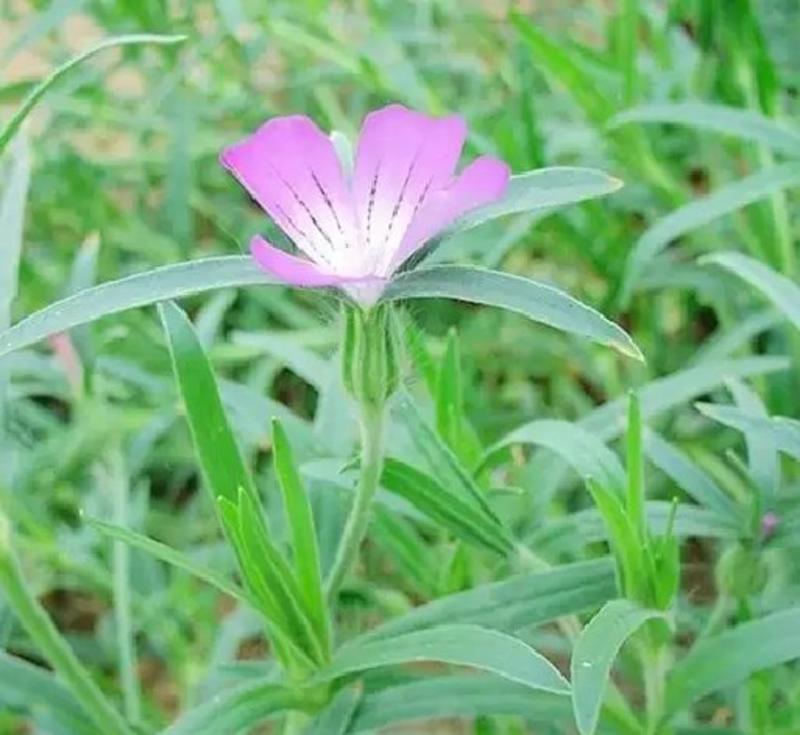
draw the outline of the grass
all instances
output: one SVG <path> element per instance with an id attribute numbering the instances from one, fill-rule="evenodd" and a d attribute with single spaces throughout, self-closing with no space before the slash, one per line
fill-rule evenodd
<path id="1" fill-rule="evenodd" d="M 46 2 L 0 0 L 0 529 L 0 561 L 6 581 L 0 604 L 0 733 L 94 733 L 110 706 L 117 731 L 181 733 L 363 733 L 401 727 L 492 735 L 581 732 L 788 735 L 800 730 L 800 602 L 798 468 L 800 457 L 798 229 L 800 66 L 792 31 L 800 20 L 794 2 L 636 0 L 537 3 L 348 1 Z M 411 298 L 391 316 L 405 351 L 401 387 L 386 407 L 386 457 L 370 465 L 368 514 L 350 525 L 367 539 L 336 572 L 329 609 L 322 590 L 334 560 L 360 469 L 357 415 L 340 382 L 341 309 L 335 296 L 264 285 L 247 260 L 229 259 L 151 275 L 154 269 L 206 258 L 245 255 L 251 234 L 278 232 L 218 164 L 219 151 L 274 116 L 300 112 L 352 139 L 365 113 L 394 100 L 433 114 L 461 113 L 470 125 L 465 157 L 496 154 L 517 173 L 554 166 L 599 169 L 625 185 L 585 179 L 586 195 L 555 193 L 567 179 L 545 178 L 545 202 L 579 200 L 571 206 L 518 211 L 453 234 L 427 260 L 499 270 L 562 289 L 625 329 L 646 360 L 640 363 L 619 330 L 584 313 L 549 327 L 531 323 L 547 290 L 531 285 L 522 313 L 441 299 Z M 135 274 L 127 302 L 83 296 L 66 333 L 62 304 L 11 334 L 5 328 L 73 294 Z M 474 285 L 456 268 L 447 283 L 422 273 L 392 287 L 454 293 Z M 506 280 L 482 300 L 517 310 L 519 281 Z M 160 289 L 182 306 L 152 308 Z M 628 357 L 578 335 L 624 346 Z"/>

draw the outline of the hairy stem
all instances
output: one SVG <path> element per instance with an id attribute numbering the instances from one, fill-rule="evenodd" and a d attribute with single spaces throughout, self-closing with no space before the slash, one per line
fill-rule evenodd
<path id="1" fill-rule="evenodd" d="M 385 410 L 384 406 L 361 404 L 360 409 L 361 455 L 360 475 L 352 507 L 346 522 L 336 556 L 326 582 L 326 592 L 330 600 L 334 599 L 356 559 L 369 524 L 372 501 L 378 486 L 383 463 Z"/>

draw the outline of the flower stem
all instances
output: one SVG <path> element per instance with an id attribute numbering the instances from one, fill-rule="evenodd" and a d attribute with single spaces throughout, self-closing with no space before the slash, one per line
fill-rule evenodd
<path id="1" fill-rule="evenodd" d="M 383 463 L 385 411 L 385 405 L 360 404 L 361 459 L 360 476 L 356 489 L 355 498 L 345 525 L 337 552 L 326 582 L 326 592 L 330 600 L 334 599 L 348 573 L 355 561 L 369 524 L 372 500 L 378 486 Z"/>
<path id="2" fill-rule="evenodd" d="M 10 526 L 5 516 L 0 513 L 0 588 L 19 622 L 62 680 L 70 689 L 88 717 L 96 724 L 100 731 L 109 735 L 132 735 L 132 732 L 121 715 L 106 698 L 89 673 L 81 664 L 66 641 L 61 635 L 42 606 L 35 598 L 25 583 L 20 567 L 12 548 Z"/>

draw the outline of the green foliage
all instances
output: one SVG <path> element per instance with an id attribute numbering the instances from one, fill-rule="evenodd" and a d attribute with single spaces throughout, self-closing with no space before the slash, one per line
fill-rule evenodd
<path id="1" fill-rule="evenodd" d="M 224 0 L 116 2 L 0 3 L 0 668 L 0 731 L 85 735 L 105 733 L 345 735 L 451 726 L 478 735 L 576 732 L 615 735 L 786 735 L 800 731 L 797 691 L 800 516 L 800 290 L 798 286 L 800 114 L 795 2 L 621 0 L 616 3 L 535 3 L 424 3 Z M 344 293 L 291 289 L 262 272 L 244 252 L 254 232 L 285 248 L 279 229 L 219 170 L 218 152 L 276 115 L 307 114 L 328 132 L 347 171 L 358 157 L 357 129 L 365 113 L 393 100 L 433 114 L 461 114 L 469 126 L 464 160 L 487 154 L 505 159 L 513 173 L 503 199 L 469 212 L 405 265 L 375 308 L 355 310 Z"/>

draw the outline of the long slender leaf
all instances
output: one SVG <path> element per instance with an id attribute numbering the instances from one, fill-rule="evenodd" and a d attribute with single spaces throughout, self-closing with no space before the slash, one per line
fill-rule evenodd
<path id="1" fill-rule="evenodd" d="M 86 522 L 98 531 L 108 537 L 128 544 L 164 562 L 182 570 L 206 582 L 225 594 L 238 601 L 249 606 L 254 606 L 254 602 L 249 597 L 245 591 L 241 589 L 233 582 L 217 572 L 194 561 L 187 555 L 155 540 L 126 528 L 108 523 L 98 519 L 86 517 Z"/>
<path id="2" fill-rule="evenodd" d="M 497 202 L 474 210 L 457 221 L 453 227 L 452 232 L 461 232 L 499 217 L 542 209 L 552 209 L 611 193 L 622 187 L 622 181 L 597 170 L 577 167 L 554 167 L 532 171 L 511 177 L 507 190 L 502 199 Z"/>
<path id="3" fill-rule="evenodd" d="M 405 683 L 367 694 L 358 709 L 350 730 L 351 735 L 368 735 L 382 731 L 389 726 L 415 722 L 429 723 L 431 719 L 456 717 L 469 718 L 481 716 L 506 715 L 522 717 L 531 722 L 552 725 L 557 722 L 566 732 L 571 725 L 572 715 L 568 698 L 545 691 L 534 691 L 527 687 L 491 674 L 436 676 Z"/>
<path id="4" fill-rule="evenodd" d="M 608 602 L 592 619 L 581 633 L 574 645 L 571 661 L 572 698 L 576 721 L 581 735 L 592 735 L 596 731 L 602 702 L 613 662 L 625 641 L 648 620 L 663 617 L 663 613 L 642 608 L 629 600 L 621 599 Z"/>
<path id="5" fill-rule="evenodd" d="M 723 252 L 709 255 L 703 258 L 701 262 L 720 266 L 736 275 L 754 287 L 792 322 L 800 330 L 800 286 L 788 278 L 776 272 L 766 265 L 748 256 L 733 252 Z"/>
<path id="6" fill-rule="evenodd" d="M 495 630 L 473 625 L 446 625 L 388 638 L 355 642 L 340 649 L 330 666 L 323 669 L 318 676 L 322 680 L 335 679 L 347 674 L 384 666 L 426 661 L 435 661 L 479 669 L 525 685 L 533 689 L 565 694 L 569 692 L 569 684 L 549 661 L 521 640 Z"/>
<path id="7" fill-rule="evenodd" d="M 676 484 L 701 505 L 713 510 L 729 521 L 736 522 L 738 515 L 735 504 L 717 484 L 714 480 L 681 451 L 652 431 L 648 431 L 645 438 L 645 451 L 650 461 L 672 479 Z"/>
<path id="8" fill-rule="evenodd" d="M 106 49 L 119 46 L 148 44 L 163 45 L 171 45 L 184 41 L 186 36 L 179 35 L 171 35 L 135 34 L 108 39 L 92 47 L 71 59 L 56 69 L 32 89 L 19 108 L 0 131 L 0 154 L 4 150 L 25 119 L 48 90 L 75 67 L 96 54 Z"/>
<path id="9" fill-rule="evenodd" d="M 287 710 L 302 708 L 304 703 L 301 695 L 294 690 L 272 683 L 250 682 L 244 685 L 224 690 L 209 700 L 186 712 L 173 724 L 162 732 L 162 735 L 229 735 L 250 730 L 270 717 Z"/>
<path id="10" fill-rule="evenodd" d="M 274 463 L 284 501 L 284 506 L 292 537 L 292 548 L 295 574 L 305 606 L 323 646 L 327 650 L 329 643 L 329 629 L 328 612 L 324 594 L 320 566 L 319 550 L 313 516 L 308 496 L 297 469 L 288 439 L 281 425 L 277 420 L 273 420 L 272 429 Z"/>
<path id="11" fill-rule="evenodd" d="M 582 303 L 555 287 L 521 277 L 475 267 L 459 266 L 435 266 L 411 271 L 396 278 L 388 287 L 384 299 L 391 300 L 426 298 L 445 298 L 498 307 L 521 314 L 530 319 L 611 347 L 628 356 L 642 360 L 641 353 L 630 337 L 618 326 L 590 307 Z"/>
<path id="12" fill-rule="evenodd" d="M 403 497 L 428 516 L 458 537 L 502 555 L 506 554 L 513 548 L 513 542 L 509 534 L 499 522 L 493 517 L 481 512 L 473 506 L 463 501 L 460 496 L 450 491 L 449 486 L 439 484 L 435 479 L 423 472 L 402 462 L 390 458 L 385 461 L 380 483 L 388 490 Z"/>
<path id="13" fill-rule="evenodd" d="M 56 679 L 52 673 L 0 650 L 0 705 L 10 708 L 35 712 L 46 713 L 70 732 L 76 735 L 100 735 L 100 731 L 86 716 L 68 689 Z"/>
<path id="14" fill-rule="evenodd" d="M 800 607 L 794 607 L 743 624 L 700 642 L 671 670 L 667 684 L 665 710 L 667 716 L 679 712 L 710 692 L 738 684 L 755 672 L 800 658 Z"/>
<path id="15" fill-rule="evenodd" d="M 551 570 L 515 576 L 501 582 L 485 584 L 475 589 L 443 597 L 416 608 L 403 616 L 386 622 L 364 635 L 362 639 L 385 638 L 413 631 L 456 622 L 490 626 L 495 629 L 511 632 L 525 627 L 538 625 L 566 615 L 575 614 L 600 605 L 614 596 L 616 590 L 613 566 L 609 558 L 563 565 Z"/>
<path id="16" fill-rule="evenodd" d="M 705 197 L 689 202 L 658 221 L 641 236 L 629 255 L 622 290 L 624 299 L 629 297 L 642 273 L 659 253 L 678 237 L 784 189 L 800 185 L 800 163 L 793 162 L 764 169 L 720 188 Z"/>
<path id="17" fill-rule="evenodd" d="M 576 424 L 562 420 L 540 419 L 524 425 L 508 434 L 488 450 L 484 459 L 484 463 L 505 447 L 518 444 L 529 444 L 544 447 L 558 454 L 584 478 L 592 477 L 607 486 L 623 488 L 625 481 L 625 473 L 617 456 L 597 437 Z"/>
<path id="18" fill-rule="evenodd" d="M 765 417 L 752 414 L 733 406 L 704 403 L 699 403 L 695 405 L 701 413 L 718 422 L 736 429 L 744 434 L 760 434 L 769 439 L 779 450 L 800 461 L 800 421 L 781 417 Z"/>
<path id="19" fill-rule="evenodd" d="M 257 268 L 249 256 L 225 256 L 209 258 L 166 266 L 87 289 L 57 302 L 27 317 L 0 335 L 0 356 L 35 343 L 50 336 L 114 313 L 211 290 L 228 287 L 268 285 L 275 282 Z"/>
<path id="20" fill-rule="evenodd" d="M 681 124 L 743 138 L 788 154 L 792 156 L 800 156 L 800 131 L 794 130 L 753 111 L 704 102 L 688 101 L 668 104 L 654 104 L 644 105 L 627 110 L 615 116 L 611 121 L 612 126 L 636 122 L 650 123 Z"/>
<path id="21" fill-rule="evenodd" d="M 245 466 L 238 446 L 231 430 L 220 399 L 218 387 L 211 367 L 191 323 L 183 311 L 172 302 L 160 305 L 159 310 L 168 340 L 178 387 L 182 396 L 198 457 L 213 501 L 221 496 L 237 503 L 240 488 L 255 499 L 256 493 L 250 474 Z"/>

